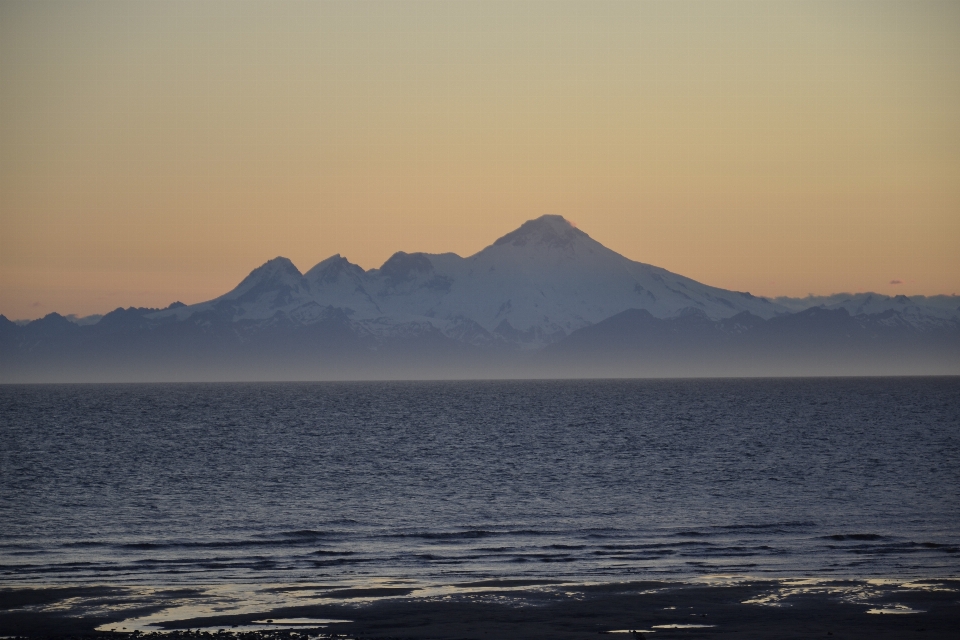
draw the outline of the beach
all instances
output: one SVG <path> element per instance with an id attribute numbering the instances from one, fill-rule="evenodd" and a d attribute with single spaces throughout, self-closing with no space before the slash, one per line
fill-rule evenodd
<path id="1" fill-rule="evenodd" d="M 334 591 L 324 604 L 294 605 L 272 610 L 164 620 L 152 630 L 123 629 L 129 620 L 163 611 L 165 607 L 190 595 L 182 592 L 157 592 L 148 597 L 131 589 L 100 587 L 76 588 L 6 589 L 0 593 L 0 632 L 5 636 L 65 638 L 79 636 L 193 638 L 291 638 L 316 637 L 440 639 L 589 638 L 607 634 L 620 637 L 689 638 L 956 638 L 960 622 L 960 580 L 927 580 L 910 583 L 875 581 L 756 580 L 677 583 L 649 581 L 585 585 L 563 584 L 526 584 L 522 581 L 494 581 L 448 589 L 446 594 L 420 598 L 417 591 L 398 589 L 394 595 L 383 589 L 352 589 L 347 595 Z"/>

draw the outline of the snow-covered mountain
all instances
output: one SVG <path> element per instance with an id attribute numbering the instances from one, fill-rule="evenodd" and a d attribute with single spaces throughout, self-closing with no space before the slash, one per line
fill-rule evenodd
<path id="1" fill-rule="evenodd" d="M 396 252 L 378 269 L 365 270 L 336 254 L 302 274 L 289 259 L 278 257 L 255 269 L 233 290 L 213 300 L 189 306 L 176 302 L 166 309 L 120 308 L 97 319 L 70 319 L 54 313 L 24 325 L 0 317 L 0 382 L 212 380 L 282 380 L 564 377 L 855 375 L 960 374 L 960 296 L 937 296 L 930 298 L 860 294 L 773 300 L 711 287 L 657 267 L 630 260 L 606 248 L 557 215 L 529 221 L 472 256 Z"/>
<path id="2" fill-rule="evenodd" d="M 161 311 L 148 317 L 158 320 L 174 316 L 180 321 L 202 312 L 215 312 L 221 319 L 274 321 L 279 316 L 300 324 L 316 322 L 336 313 L 344 313 L 356 327 L 375 335 L 396 335 L 433 329 L 455 339 L 475 345 L 499 342 L 534 350 L 628 309 L 645 309 L 658 319 L 694 313 L 716 321 L 745 311 L 765 319 L 788 312 L 788 307 L 764 298 L 711 287 L 651 265 L 635 262 L 603 246 L 560 216 L 547 215 L 528 222 L 467 259 L 454 254 L 396 253 L 379 268 L 366 271 L 338 255 L 325 259 L 303 275 L 287 258 L 277 257 L 251 272 L 233 291 L 205 303 Z"/>
<path id="3" fill-rule="evenodd" d="M 773 300 L 793 312 L 797 312 L 816 307 L 831 310 L 845 309 L 851 316 L 885 314 L 893 311 L 901 321 L 919 329 L 952 326 L 960 319 L 960 297 L 943 295 L 935 296 L 909 296 L 902 295 L 890 296 L 874 293 L 860 293 L 856 294 L 842 293 L 829 296 L 810 296 L 803 298 L 794 298 L 778 297 Z"/>

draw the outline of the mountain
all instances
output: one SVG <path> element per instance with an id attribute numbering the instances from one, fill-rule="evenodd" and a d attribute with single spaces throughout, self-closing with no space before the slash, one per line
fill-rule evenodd
<path id="1" fill-rule="evenodd" d="M 528 222 L 474 255 L 463 259 L 455 254 L 395 253 L 378 269 L 367 271 L 337 255 L 322 261 L 303 275 L 285 258 L 275 258 L 252 272 L 236 289 L 212 301 L 149 316 L 158 320 L 174 315 L 179 320 L 214 309 L 233 320 L 248 319 L 266 320 L 278 313 L 307 325 L 335 308 L 343 311 L 354 324 L 375 335 L 398 335 L 410 330 L 437 330 L 447 336 L 476 345 L 497 343 L 535 350 L 627 309 L 646 309 L 659 318 L 673 317 L 690 310 L 699 310 L 712 319 L 722 319 L 747 310 L 765 319 L 787 311 L 783 306 L 753 295 L 710 287 L 657 267 L 635 262 L 604 247 L 561 217 L 548 215 Z"/>
<path id="2" fill-rule="evenodd" d="M 365 270 L 336 254 L 303 273 L 287 258 L 278 257 L 253 270 L 233 291 L 194 306 L 176 303 L 165 309 L 118 309 L 99 318 L 71 320 L 55 314 L 19 327 L 0 316 L 0 380 L 225 379 L 571 376 L 592 375 L 791 375 L 797 372 L 960 373 L 960 299 L 952 295 L 927 298 L 865 294 L 773 300 L 709 286 L 611 251 L 559 216 L 544 216 L 527 222 L 472 256 L 397 252 L 377 269 Z"/>
<path id="3" fill-rule="evenodd" d="M 861 315 L 880 314 L 893 311 L 900 315 L 911 324 L 917 327 L 927 327 L 948 326 L 960 316 L 960 297 L 943 295 L 935 296 L 914 296 L 908 297 L 904 295 L 889 296 L 873 293 L 865 293 L 853 294 L 843 293 L 829 296 L 809 296 L 805 298 L 776 298 L 775 302 L 794 312 L 816 307 L 833 310 L 844 309 L 853 316 Z"/>

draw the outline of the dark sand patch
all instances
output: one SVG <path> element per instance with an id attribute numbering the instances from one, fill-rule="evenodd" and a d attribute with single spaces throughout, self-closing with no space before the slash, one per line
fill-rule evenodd
<path id="1" fill-rule="evenodd" d="M 337 589 L 340 585 L 295 585 L 293 586 L 274 587 L 261 589 L 261 591 L 271 593 L 281 593 L 301 591 L 315 591 L 329 589 Z"/>
<path id="2" fill-rule="evenodd" d="M 488 580 L 465 583 L 460 583 L 453 585 L 458 588 L 508 588 L 529 586 L 552 585 L 561 584 L 561 582 L 553 580 L 538 580 L 502 579 L 500 580 Z"/>
<path id="3" fill-rule="evenodd" d="M 25 607 L 51 604 L 62 601 L 75 598 L 105 598 L 126 593 L 126 589 L 110 587 L 65 587 L 63 588 L 38 588 L 0 589 L 0 610 L 6 610 Z"/>
<path id="4" fill-rule="evenodd" d="M 0 636 L 14 636 L 18 635 L 60 637 L 94 633 L 96 627 L 113 622 L 118 622 L 132 617 L 148 615 L 166 608 L 168 600 L 185 597 L 206 598 L 203 592 L 191 589 L 161 591 L 150 594 L 149 598 L 139 597 L 127 588 L 95 586 L 91 587 L 42 588 L 0 589 Z"/>
<path id="5" fill-rule="evenodd" d="M 340 589 L 323 593 L 321 597 L 328 598 L 343 598 L 347 599 L 356 598 L 378 598 L 400 596 L 408 595 L 417 590 L 416 588 L 402 587 L 378 587 L 376 588 L 360 588 Z"/>

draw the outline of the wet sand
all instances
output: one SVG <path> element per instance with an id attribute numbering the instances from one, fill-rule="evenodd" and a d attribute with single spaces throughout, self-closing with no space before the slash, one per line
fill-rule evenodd
<path id="1" fill-rule="evenodd" d="M 374 593 L 360 589 L 332 589 L 324 603 L 284 607 L 255 612 L 166 620 L 157 626 L 164 630 L 163 638 L 191 638 L 296 639 L 321 637 L 435 639 L 554 639 L 595 638 L 609 633 L 611 638 L 634 638 L 633 629 L 646 638 L 871 638 L 960 638 L 960 579 L 905 583 L 757 581 L 724 584 L 645 582 L 587 585 L 529 583 L 510 581 L 461 584 L 443 595 L 418 598 L 416 588 Z M 123 621 L 163 610 L 168 599 L 190 597 L 190 591 L 156 591 L 141 597 L 122 587 L 0 589 L 0 635 L 61 638 L 82 636 L 149 637 L 155 633 L 131 633 L 122 629 Z M 320 625 L 310 623 L 317 619 L 343 621 Z M 246 631 L 253 623 L 264 628 Z M 118 631 L 95 631 L 99 627 Z M 122 611 L 112 609 L 122 603 Z"/>

